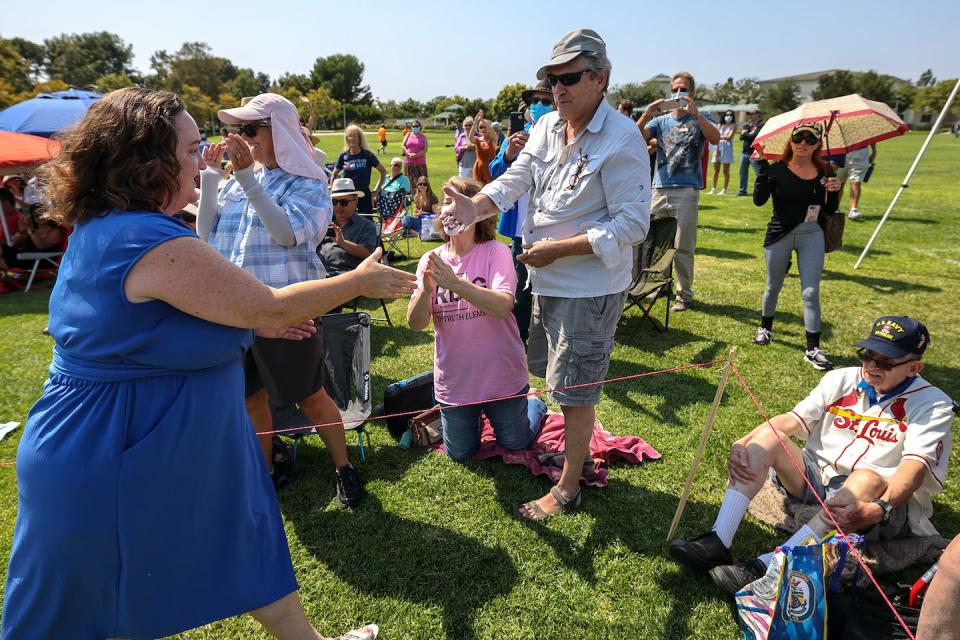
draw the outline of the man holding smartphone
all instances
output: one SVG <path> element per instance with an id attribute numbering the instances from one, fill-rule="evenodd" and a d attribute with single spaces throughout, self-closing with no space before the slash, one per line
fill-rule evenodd
<path id="1" fill-rule="evenodd" d="M 690 307 L 693 299 L 694 257 L 696 241 L 699 195 L 703 182 L 701 159 L 706 142 L 717 144 L 721 136 L 711 116 L 701 114 L 692 97 L 695 91 L 695 80 L 689 72 L 675 73 L 671 81 L 671 97 L 669 102 L 663 99 L 652 102 L 643 113 L 637 124 L 645 140 L 657 139 L 657 159 L 653 182 L 653 196 L 650 215 L 677 218 L 677 249 L 674 260 L 676 272 L 674 312 L 681 312 Z M 669 111 L 663 107 L 676 107 Z"/>

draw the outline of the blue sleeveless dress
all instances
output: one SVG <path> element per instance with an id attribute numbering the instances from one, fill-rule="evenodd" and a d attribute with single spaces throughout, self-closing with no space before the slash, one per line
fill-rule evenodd
<path id="1" fill-rule="evenodd" d="M 146 252 L 169 239 L 196 234 L 176 220 L 157 212 L 110 213 L 75 227 L 50 300 L 50 331 L 57 344 L 42 395 L 30 411 L 17 454 L 19 505 L 4 599 L 1 637 L 5 640 L 61 638 L 101 640 L 107 637 L 157 638 L 264 606 L 297 589 L 276 497 L 244 404 L 243 354 L 252 342 L 253 332 L 205 322 L 158 301 L 134 304 L 122 292 L 126 273 Z"/>

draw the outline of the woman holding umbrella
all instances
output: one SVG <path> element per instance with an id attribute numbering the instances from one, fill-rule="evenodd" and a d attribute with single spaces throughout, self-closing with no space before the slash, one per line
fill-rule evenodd
<path id="1" fill-rule="evenodd" d="M 753 194 L 755 206 L 763 206 L 772 196 L 773 210 L 764 241 L 764 254 L 767 271 L 766 284 L 762 299 L 761 323 L 753 339 L 753 344 L 766 345 L 772 340 L 772 329 L 778 298 L 792 255 L 796 251 L 801 286 L 806 343 L 804 359 L 816 369 L 824 371 L 832 368 L 832 364 L 820 347 L 821 327 L 819 289 L 825 254 L 823 227 L 827 216 L 835 214 L 838 206 L 840 185 L 838 178 L 828 176 L 827 166 L 820 157 L 824 129 L 819 123 L 795 125 L 779 161 L 771 164 L 762 159 Z"/>

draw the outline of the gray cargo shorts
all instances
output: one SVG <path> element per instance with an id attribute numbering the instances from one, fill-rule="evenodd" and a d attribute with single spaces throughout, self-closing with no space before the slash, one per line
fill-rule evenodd
<path id="1" fill-rule="evenodd" d="M 546 378 L 549 389 L 561 389 L 551 393 L 552 400 L 563 406 L 593 406 L 598 405 L 603 385 L 590 383 L 602 381 L 607 373 L 616 330 L 627 294 L 623 292 L 588 298 L 568 298 L 534 295 L 528 344 L 528 367 L 531 374 Z"/>

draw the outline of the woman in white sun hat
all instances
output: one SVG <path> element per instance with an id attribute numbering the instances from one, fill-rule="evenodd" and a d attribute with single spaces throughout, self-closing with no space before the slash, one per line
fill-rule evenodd
<path id="1" fill-rule="evenodd" d="M 218 173 L 206 169 L 201 176 L 201 193 L 197 226 L 198 235 L 209 242 L 219 253 L 269 286 L 278 287 L 323 278 L 327 275 L 316 249 L 331 223 L 332 207 L 325 174 L 315 160 L 304 138 L 295 106 L 283 96 L 269 93 L 256 96 L 240 107 L 219 111 L 218 118 L 232 130 L 223 141 L 204 150 L 204 159 L 209 166 L 218 166 L 225 149 L 230 155 L 235 175 L 217 195 Z M 270 402 L 277 406 L 298 405 L 315 425 L 341 422 L 339 410 L 324 390 L 327 373 L 323 357 L 323 332 L 318 318 L 316 336 L 298 342 L 257 337 L 244 362 L 247 409 L 257 434 L 274 430 Z M 343 425 L 318 430 L 335 466 L 334 480 L 337 502 L 344 507 L 355 507 L 364 495 L 358 474 L 348 458 Z M 279 463 L 276 467 L 271 435 L 259 437 L 263 454 L 278 489 L 290 480 Z"/>

